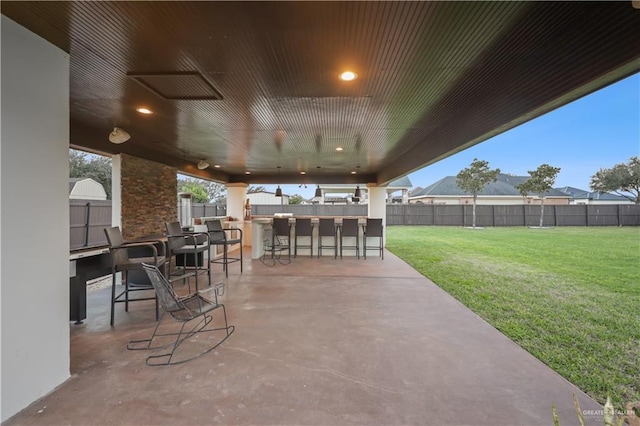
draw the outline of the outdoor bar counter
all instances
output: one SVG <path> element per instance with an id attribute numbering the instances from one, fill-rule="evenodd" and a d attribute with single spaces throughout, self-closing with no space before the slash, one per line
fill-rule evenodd
<path id="1" fill-rule="evenodd" d="M 270 229 L 273 222 L 274 217 L 288 217 L 291 228 L 291 252 L 293 256 L 295 245 L 295 229 L 296 217 L 288 214 L 276 215 L 272 216 L 255 216 L 250 220 L 251 224 L 251 259 L 258 259 L 262 257 L 264 253 L 264 248 L 265 230 Z M 341 226 L 343 218 L 353 218 L 358 219 L 359 225 L 359 239 L 362 239 L 362 226 L 366 224 L 367 216 L 297 216 L 299 218 L 310 218 L 313 226 L 313 253 L 315 257 L 318 252 L 318 226 L 320 218 L 334 218 L 337 227 Z M 308 248 L 298 248 L 298 255 L 306 256 L 310 255 Z M 355 256 L 355 250 L 348 250 L 344 251 L 344 256 Z M 333 256 L 332 250 L 323 250 L 323 256 Z M 301 244 L 309 245 L 308 237 L 304 237 L 304 241 L 301 241 Z M 339 233 L 337 233 L 338 244 L 339 249 Z"/>

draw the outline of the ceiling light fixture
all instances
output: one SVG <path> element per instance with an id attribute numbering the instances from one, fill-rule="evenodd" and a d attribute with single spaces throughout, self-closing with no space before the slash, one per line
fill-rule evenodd
<path id="1" fill-rule="evenodd" d="M 278 184 L 276 191 L 275 192 L 275 196 L 278 197 L 282 197 L 282 190 Z M 277 166 L 278 172 L 278 177 L 279 177 L 281 166 Z"/>
<path id="2" fill-rule="evenodd" d="M 120 128 L 116 127 L 115 126 L 113 130 L 109 135 L 109 141 L 112 143 L 116 144 L 120 144 L 125 142 L 129 140 L 131 136 L 128 132 Z"/>
<path id="3" fill-rule="evenodd" d="M 346 71 L 342 73 L 341 73 L 339 77 L 341 80 L 346 81 L 351 81 L 356 79 L 357 78 L 357 74 L 351 71 Z"/>
<path id="4" fill-rule="evenodd" d="M 197 165 L 197 168 L 201 170 L 203 170 L 209 167 L 210 164 L 204 160 L 200 160 Z"/>
<path id="5" fill-rule="evenodd" d="M 305 175 L 306 173 L 306 171 L 301 171 L 300 173 L 301 175 Z"/>
<path id="6" fill-rule="evenodd" d="M 339 151 L 343 151 L 343 148 L 341 147 L 336 147 L 335 150 L 341 152 Z"/>
<path id="7" fill-rule="evenodd" d="M 315 197 L 322 197 L 322 191 L 318 183 L 316 190 L 315 191 Z M 319 173 L 321 166 L 317 166 L 318 174 L 319 176 Z"/>
<path id="8" fill-rule="evenodd" d="M 214 168 L 219 168 L 222 166 L 218 164 L 216 164 L 215 163 Z"/>
<path id="9" fill-rule="evenodd" d="M 360 197 L 361 199 L 361 190 L 358 184 L 355 190 L 354 197 L 359 199 Z"/>
<path id="10" fill-rule="evenodd" d="M 142 114 L 149 115 L 153 114 L 153 111 L 145 107 L 138 107 L 140 108 L 136 108 L 136 111 Z"/>
<path id="11" fill-rule="evenodd" d="M 252 173 L 249 171 L 245 171 L 246 176 L 247 175 L 250 175 Z"/>
<path id="12" fill-rule="evenodd" d="M 349 172 L 353 175 L 354 175 L 358 172 L 354 171 Z"/>

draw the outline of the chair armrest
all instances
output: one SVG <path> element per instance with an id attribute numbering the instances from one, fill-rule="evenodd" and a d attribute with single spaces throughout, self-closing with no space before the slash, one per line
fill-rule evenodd
<path id="1" fill-rule="evenodd" d="M 183 236 L 185 239 L 187 244 L 193 244 L 196 246 L 205 242 L 208 244 L 210 243 L 210 237 L 208 232 L 185 232 Z"/>
<path id="2" fill-rule="evenodd" d="M 156 245 L 158 244 L 162 247 L 160 255 L 163 256 L 165 255 L 165 247 L 163 242 L 159 240 L 148 240 L 150 241 L 132 242 L 126 242 L 116 247 L 112 247 L 115 249 L 122 248 L 130 249 L 128 248 L 143 247 L 147 247 L 151 249 L 155 258 L 159 257 L 158 256 L 158 251 Z"/>
<path id="3" fill-rule="evenodd" d="M 237 232 L 236 231 L 240 233 L 240 237 L 242 240 L 243 236 L 243 230 L 239 228 L 227 228 L 222 230 L 226 232 L 228 232 L 226 231 L 230 232 L 232 238 L 233 236 L 233 232 Z"/>

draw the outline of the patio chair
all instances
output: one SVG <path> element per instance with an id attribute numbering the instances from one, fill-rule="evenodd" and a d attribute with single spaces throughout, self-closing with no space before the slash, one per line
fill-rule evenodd
<path id="1" fill-rule="evenodd" d="M 208 285 L 211 285 L 210 251 L 209 236 L 208 232 L 184 232 L 181 227 L 180 222 L 165 222 L 168 241 L 168 258 L 170 259 L 176 255 L 176 267 L 180 263 L 186 272 L 191 267 L 195 274 L 195 282 L 196 292 L 198 289 L 198 277 L 202 272 L 206 272 L 208 277 Z M 171 262 L 169 262 L 169 276 L 171 276 Z M 182 255 L 182 262 L 177 262 L 180 255 Z M 208 255 L 205 263 L 204 256 L 205 251 Z"/>
<path id="2" fill-rule="evenodd" d="M 313 257 L 313 226 L 310 218 L 296 218 L 295 227 L 295 243 L 294 258 L 297 257 L 298 248 L 309 249 L 310 251 L 310 256 Z M 299 237 L 304 237 L 309 238 L 309 244 L 299 244 Z"/>
<path id="3" fill-rule="evenodd" d="M 163 310 L 160 320 L 158 321 L 150 338 L 130 341 L 126 348 L 130 350 L 158 350 L 164 353 L 157 353 L 150 355 L 146 358 L 146 364 L 152 366 L 181 364 L 199 357 L 212 351 L 225 341 L 234 332 L 235 327 L 228 324 L 225 306 L 218 302 L 218 297 L 224 293 L 224 283 L 220 283 L 203 291 L 199 291 L 180 297 L 176 294 L 169 282 L 155 266 L 144 264 L 143 266 L 156 292 Z M 159 330 L 167 313 L 175 321 L 181 324 L 179 331 Z M 220 309 L 223 327 L 208 327 L 213 321 L 214 311 Z M 207 333 L 221 331 L 221 336 L 214 339 L 207 339 L 210 334 L 198 338 L 201 333 Z M 190 323 L 195 325 L 187 327 Z M 204 345 L 204 349 L 199 348 Z"/>
<path id="4" fill-rule="evenodd" d="M 384 258 L 383 229 L 382 219 L 368 218 L 367 217 L 367 221 L 363 228 L 363 247 L 364 257 L 366 260 L 367 250 L 378 250 L 380 255 L 383 260 Z M 368 238 L 377 238 L 378 245 L 371 246 L 367 246 Z"/>
<path id="5" fill-rule="evenodd" d="M 114 325 L 115 303 L 125 303 L 125 311 L 128 312 L 129 303 L 138 301 L 151 300 L 156 300 L 156 321 L 158 317 L 158 303 L 156 295 L 130 298 L 129 293 L 153 290 L 153 286 L 147 281 L 146 276 L 138 282 L 129 282 L 134 270 L 142 271 L 142 264 L 147 263 L 164 269 L 166 260 L 164 242 L 157 240 L 130 242 L 125 242 L 119 227 L 104 228 L 108 243 L 112 266 L 111 268 L 112 278 L 110 325 Z M 122 281 L 125 290 L 116 295 L 116 279 L 118 271 L 122 273 Z"/>
<path id="6" fill-rule="evenodd" d="M 222 264 L 227 278 L 228 276 L 228 263 L 240 262 L 241 274 L 243 271 L 243 230 L 236 228 L 224 229 L 221 220 L 208 220 L 204 222 L 208 230 L 210 245 L 223 246 L 223 256 L 222 260 L 214 259 L 210 262 Z M 240 253 L 239 257 L 229 257 L 228 252 L 229 245 L 238 244 L 240 245 Z M 239 238 L 233 238 L 233 234 L 239 234 Z"/>
<path id="7" fill-rule="evenodd" d="M 318 258 L 322 257 L 322 248 L 334 248 L 334 258 L 337 258 L 337 235 L 335 223 L 335 219 L 331 218 L 319 218 L 318 249 Z M 331 245 L 327 245 L 322 243 L 329 237 L 333 238 L 333 241 Z"/>
<path id="8" fill-rule="evenodd" d="M 344 218 L 341 225 L 340 230 L 340 254 L 341 260 L 343 257 L 343 249 L 354 249 L 356 253 L 357 258 L 359 259 L 359 232 L 358 219 Z M 344 245 L 344 238 L 354 238 L 354 245 Z"/>

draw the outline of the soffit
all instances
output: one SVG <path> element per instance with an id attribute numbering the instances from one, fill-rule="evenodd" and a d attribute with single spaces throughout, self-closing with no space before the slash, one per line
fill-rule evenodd
<path id="1" fill-rule="evenodd" d="M 628 2 L 132 2 L 1 2 L 3 13 L 71 54 L 71 145 L 93 151 L 111 153 L 122 152 L 175 166 L 185 172 L 231 182 L 267 183 L 272 182 L 388 182 L 640 70 L 640 13 Z M 200 94 L 209 85 L 222 99 L 181 99 L 159 95 L 131 75 L 195 73 L 204 81 L 168 83 L 169 87 Z M 133 138 L 121 146 L 108 143 L 107 136 L 114 125 L 126 129 Z M 336 78 L 345 68 L 355 71 L 359 78 L 349 84 Z M 200 158 L 223 167 L 199 171 L 194 167 Z M 141 116 L 134 109 L 144 104 L 155 112 L 150 116 Z"/>

